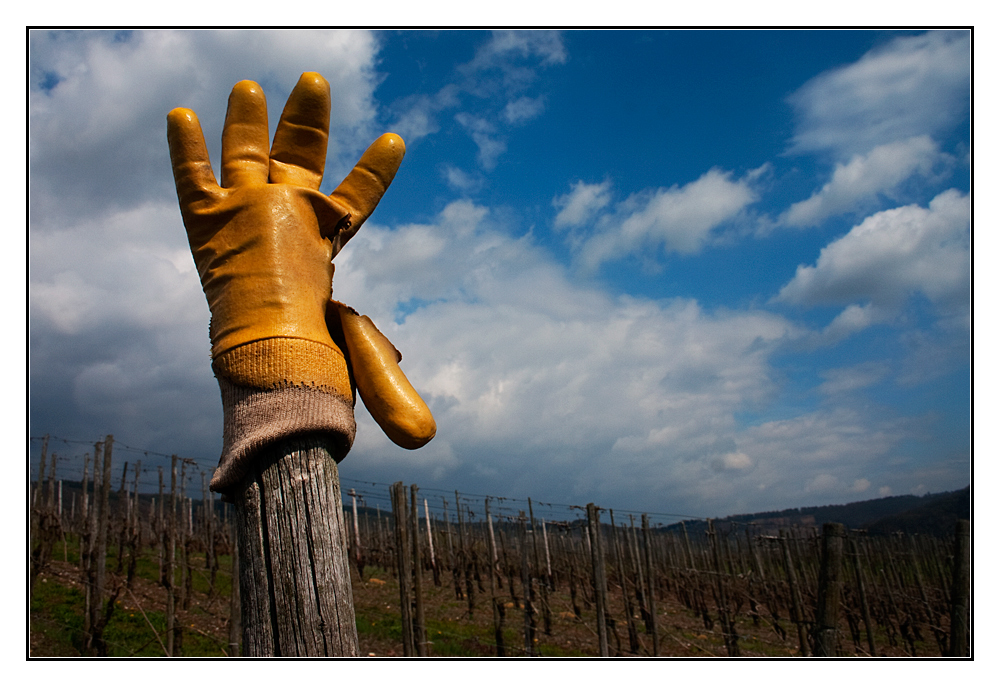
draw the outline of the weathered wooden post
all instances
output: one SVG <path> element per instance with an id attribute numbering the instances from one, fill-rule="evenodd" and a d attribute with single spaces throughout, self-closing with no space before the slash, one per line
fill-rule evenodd
<path id="1" fill-rule="evenodd" d="M 417 656 L 427 656 L 428 646 L 423 601 L 422 566 L 419 530 L 419 519 L 417 503 L 418 485 L 412 484 L 410 490 L 410 513 L 411 529 L 410 536 L 412 544 L 413 568 L 413 583 L 415 616 L 414 631 L 414 640 Z"/>
<path id="2" fill-rule="evenodd" d="M 408 538 L 406 494 L 402 482 L 396 482 L 391 487 L 391 493 L 395 533 L 396 564 L 397 563 L 404 656 L 416 656 L 414 637 L 412 614 L 412 574 L 410 569 L 411 557 Z"/>
<path id="3" fill-rule="evenodd" d="M 432 570 L 433 578 L 435 586 L 441 587 L 439 562 L 435 555 L 434 540 L 434 531 L 433 522 L 430 515 L 428 502 L 426 498 L 423 501 L 427 530 L 430 564 Z"/>
<path id="4" fill-rule="evenodd" d="M 836 655 L 837 638 L 841 593 L 841 573 L 843 546 L 845 535 L 845 527 L 839 523 L 825 523 L 823 526 L 821 563 L 819 577 L 814 652 L 816 656 L 830 657 Z"/>
<path id="5" fill-rule="evenodd" d="M 590 549 L 597 621 L 596 620 L 599 645 L 600 656 L 609 656 L 607 632 L 607 594 L 605 566 L 599 517 L 599 509 L 592 503 L 588 503 L 587 507 L 588 529 L 591 545 Z"/>
<path id="6" fill-rule="evenodd" d="M 659 650 L 658 635 L 656 625 L 656 601 L 652 541 L 647 514 L 642 513 L 642 528 L 645 553 L 646 578 L 648 585 L 646 596 L 648 605 L 649 623 L 648 631 L 652 636 L 652 656 L 659 656 Z"/>
<path id="7" fill-rule="evenodd" d="M 534 517 L 533 513 L 532 500 L 528 497 L 529 514 L 532 532 L 533 568 L 537 577 L 540 578 L 539 592 L 543 618 L 543 627 L 546 635 L 551 635 L 551 612 L 548 600 L 548 589 L 549 585 L 548 578 L 544 578 L 541 574 L 537 532 L 537 522 Z"/>
<path id="8" fill-rule="evenodd" d="M 96 540 L 91 565 L 90 614 L 89 631 L 84 644 L 87 649 L 103 655 L 105 648 L 102 637 L 104 624 L 101 615 L 103 608 L 105 590 L 109 519 L 109 500 L 111 480 L 112 450 L 114 440 L 112 435 L 108 435 L 103 443 L 104 458 L 100 498 L 98 502 L 96 533 Z"/>
<path id="9" fill-rule="evenodd" d="M 459 564 L 462 570 L 465 581 L 465 597 L 467 601 L 469 619 L 472 620 L 474 611 L 474 593 L 472 577 L 472 570 L 471 553 L 468 546 L 468 539 L 465 526 L 465 519 L 463 518 L 461 502 L 458 490 L 455 491 L 456 503 L 456 509 L 459 534 Z"/>
<path id="10" fill-rule="evenodd" d="M 332 299 L 333 259 L 370 216 L 396 174 L 406 148 L 396 134 L 380 136 L 331 195 L 319 193 L 326 161 L 331 101 L 329 83 L 319 74 L 306 72 L 292 91 L 270 142 L 265 95 L 258 84 L 243 80 L 232 89 L 222 134 L 221 180 L 216 182 L 198 118 L 190 109 L 177 108 L 168 114 L 168 142 L 180 207 L 195 264 L 211 311 L 212 367 L 220 387 L 223 409 L 223 451 L 210 488 L 235 503 L 239 543 L 243 644 L 245 655 L 355 655 L 357 645 L 337 463 L 348 453 L 356 430 L 353 411 L 354 386 L 376 421 L 394 443 L 412 450 L 428 442 L 437 430 L 429 411 L 398 367 L 399 353 L 367 318 Z"/>
<path id="11" fill-rule="evenodd" d="M 525 656 L 535 656 L 535 613 L 533 604 L 532 579 L 529 564 L 527 541 L 526 520 L 525 514 L 522 510 L 519 515 L 519 527 L 521 562 L 521 571 L 524 614 L 524 646 Z"/>
<path id="12" fill-rule="evenodd" d="M 352 507 L 353 547 L 351 547 L 353 554 L 355 568 L 357 568 L 359 579 L 364 580 L 364 557 L 361 550 L 361 541 L 358 522 L 357 500 L 355 490 L 352 489 L 348 492 L 351 497 Z"/>
<path id="13" fill-rule="evenodd" d="M 174 655 L 176 616 L 176 597 L 174 569 L 175 565 L 177 525 L 176 517 L 177 513 L 177 468 L 178 456 L 172 455 L 171 461 L 170 501 L 166 536 L 166 561 L 163 573 L 162 582 L 167 592 L 166 617 L 167 633 L 166 649 L 169 657 Z"/>
<path id="14" fill-rule="evenodd" d="M 489 552 L 489 570 L 491 601 L 493 612 L 494 635 L 496 646 L 496 656 L 505 657 L 505 649 L 503 633 L 504 610 L 498 596 L 497 566 L 498 559 L 490 509 L 489 496 L 485 500 L 485 517 L 488 530 Z"/>
<path id="15" fill-rule="evenodd" d="M 951 612 L 950 655 L 954 657 L 964 657 L 969 655 L 968 623 L 969 619 L 969 605 L 971 589 L 970 549 L 971 535 L 970 520 L 957 520 L 955 531 L 954 566 L 951 591 Z"/>
<path id="16" fill-rule="evenodd" d="M 243 629 L 243 653 L 249 656 L 300 656 L 357 655 L 357 643 L 339 481 L 330 441 L 323 436 L 309 436 L 278 442 L 263 453 L 258 468 L 248 474 L 237 493 L 235 522 L 238 534 L 241 618 Z"/>
<path id="17" fill-rule="evenodd" d="M 242 634 L 241 621 L 240 586 L 238 540 L 236 523 L 235 519 L 230 523 L 232 544 L 231 557 L 231 579 L 229 631 L 228 635 L 229 657 L 235 657 L 240 656 L 241 638 Z"/>
<path id="18" fill-rule="evenodd" d="M 208 490 L 205 472 L 201 471 L 202 483 L 202 502 L 204 517 L 203 530 L 206 546 L 205 568 L 209 573 L 209 596 L 213 595 L 215 591 L 217 564 L 215 556 L 214 506 L 214 494 Z"/>

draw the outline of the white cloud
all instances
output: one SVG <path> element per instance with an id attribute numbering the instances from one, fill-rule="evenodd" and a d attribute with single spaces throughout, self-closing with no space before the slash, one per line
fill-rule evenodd
<path id="1" fill-rule="evenodd" d="M 395 118 L 390 128 L 411 143 L 441 131 L 440 117 L 443 112 L 460 108 L 463 104 L 472 111 L 459 111 L 454 118 L 474 141 L 478 150 L 477 162 L 483 170 L 489 171 L 495 168 L 499 158 L 508 148 L 502 132 L 511 125 L 522 125 L 540 116 L 545 109 L 546 95 L 527 96 L 521 94 L 535 81 L 539 68 L 565 63 L 567 58 L 561 35 L 553 31 L 497 31 L 479 45 L 473 60 L 457 67 L 457 82 L 447 84 L 432 95 L 417 94 L 401 98 L 390 106 Z M 476 96 L 473 102 L 462 101 L 466 93 Z M 452 187 L 466 190 L 458 179 Z"/>
<path id="2" fill-rule="evenodd" d="M 812 335 L 810 343 L 817 346 L 833 345 L 856 333 L 876 324 L 891 319 L 891 313 L 885 309 L 877 307 L 870 303 L 864 305 L 850 304 L 842 311 L 820 332 Z"/>
<path id="3" fill-rule="evenodd" d="M 830 151 L 839 159 L 866 152 L 879 145 L 921 135 L 943 133 L 956 125 L 968 110 L 969 100 L 971 54 L 970 32 L 964 31 L 932 31 L 916 36 L 898 38 L 869 52 L 855 63 L 825 72 L 810 80 L 788 99 L 797 112 L 798 124 L 792 142 L 792 152 Z"/>
<path id="4" fill-rule="evenodd" d="M 454 482 L 474 469 L 478 461 L 486 460 L 506 493 L 528 493 L 532 485 L 551 478 L 561 486 L 565 499 L 579 492 L 625 497 L 641 481 L 659 495 L 671 494 L 693 506 L 695 497 L 679 492 L 681 472 L 710 480 L 719 473 L 742 474 L 753 470 L 750 453 L 736 449 L 736 410 L 762 401 L 774 390 L 767 357 L 791 332 L 785 320 L 764 312 L 707 313 L 690 300 L 651 301 L 624 297 L 616 298 L 570 281 L 564 268 L 544 257 L 528 237 L 515 237 L 493 222 L 486 209 L 464 201 L 449 205 L 432 225 L 406 225 L 394 230 L 366 226 L 338 258 L 335 296 L 371 316 L 403 353 L 403 366 L 415 386 L 427 399 L 438 421 L 437 448 L 419 458 L 423 470 Z M 375 440 L 361 439 L 351 459 L 408 466 L 414 459 Z"/>
<path id="5" fill-rule="evenodd" d="M 970 283 L 970 206 L 968 197 L 953 189 L 942 193 L 932 200 L 927 208 L 911 205 L 880 212 L 867 218 L 846 235 L 823 248 L 815 266 L 799 265 L 794 278 L 782 288 L 776 300 L 789 303 L 806 305 L 837 304 L 866 301 L 883 310 L 897 309 L 910 295 L 919 293 L 925 296 L 946 316 L 960 316 L 968 311 Z M 872 320 L 871 314 L 858 307 L 850 312 L 850 320 Z"/>
<path id="6" fill-rule="evenodd" d="M 790 226 L 816 226 L 828 217 L 858 209 L 875 201 L 880 194 L 890 194 L 909 178 L 916 175 L 926 177 L 931 174 L 935 163 L 943 159 L 937 145 L 926 134 L 876 147 L 865 155 L 855 155 L 846 163 L 836 165 L 831 180 L 809 198 L 794 204 L 782 215 L 779 221 Z"/>
<path id="7" fill-rule="evenodd" d="M 871 482 L 867 479 L 863 478 L 859 478 L 854 481 L 852 487 L 848 490 L 852 493 L 858 494 L 867 491 L 871 486 Z"/>
<path id="8" fill-rule="evenodd" d="M 534 98 L 523 96 L 515 100 L 507 103 L 503 111 L 503 117 L 509 124 L 519 124 L 531 120 L 538 116 L 543 112 L 545 105 L 545 97 L 541 96 Z"/>
<path id="9" fill-rule="evenodd" d="M 832 475 L 823 472 L 808 482 L 805 488 L 805 492 L 832 492 L 839 484 L 839 480 Z"/>
<path id="10" fill-rule="evenodd" d="M 52 32 L 32 31 L 29 38 L 30 85 L 28 98 L 29 124 L 29 161 L 32 177 L 30 201 L 35 219 L 45 219 L 59 226 L 66 218 L 116 207 L 134 207 L 151 199 L 173 195 L 165 137 L 167 112 L 180 105 L 198 112 L 217 172 L 219 143 L 229 90 L 237 81 L 249 78 L 259 81 L 266 92 L 272 132 L 288 95 L 303 70 L 319 71 L 329 80 L 335 105 L 332 110 L 328 184 L 340 169 L 344 174 L 372 139 L 370 128 L 375 112 L 374 102 L 376 40 L 368 31 L 233 31 Z"/>
<path id="11" fill-rule="evenodd" d="M 751 186 L 753 175 L 734 181 L 731 173 L 712 168 L 696 180 L 681 187 L 675 186 L 634 195 L 618 206 L 613 214 L 603 216 L 590 236 L 584 239 L 579 249 L 579 260 L 586 268 L 594 268 L 605 262 L 651 247 L 662 247 L 665 251 L 686 254 L 696 253 L 709 241 L 712 230 L 737 216 L 749 205 L 757 200 L 757 195 Z M 587 187 L 579 187 L 581 193 L 588 193 Z"/>
<path id="12" fill-rule="evenodd" d="M 442 173 L 449 187 L 462 193 L 471 193 L 481 188 L 484 182 L 482 176 L 469 174 L 463 170 L 451 165 L 445 165 L 442 171 Z"/>
<path id="13" fill-rule="evenodd" d="M 750 469 L 753 465 L 753 461 L 747 454 L 740 452 L 728 452 L 713 459 L 713 466 L 720 470 L 735 471 Z"/>
<path id="14" fill-rule="evenodd" d="M 566 63 L 567 56 L 560 32 L 553 31 L 495 31 L 490 39 L 479 48 L 473 60 L 461 68 L 465 71 L 481 71 L 500 67 L 509 69 L 509 64 L 518 58 L 525 60 L 537 56 L 543 65 Z"/>
<path id="15" fill-rule="evenodd" d="M 596 214 L 611 202 L 611 182 L 607 181 L 597 184 L 588 184 L 581 180 L 573 184 L 571 192 L 553 199 L 553 205 L 560 209 L 553 224 L 557 228 L 581 226 L 591 220 Z"/>
<path id="16" fill-rule="evenodd" d="M 472 115 L 466 112 L 461 112 L 455 115 L 456 121 L 469 133 L 479 150 L 477 161 L 486 170 L 491 170 L 496 166 L 498 157 L 506 151 L 507 145 L 503 140 L 495 136 L 496 127 L 486 119 Z"/>
<path id="17" fill-rule="evenodd" d="M 458 96 L 458 88 L 452 84 L 448 84 L 432 96 L 422 94 L 410 96 L 393 104 L 392 110 L 398 113 L 390 129 L 402 137 L 407 142 L 411 144 L 424 137 L 436 133 L 441 129 L 436 116 L 445 110 L 457 107 L 460 103 Z"/>
<path id="18" fill-rule="evenodd" d="M 539 484 L 551 485 L 551 499 L 571 504 L 579 493 L 605 504 L 628 501 L 636 507 L 698 514 L 752 512 L 772 498 L 807 505 L 819 494 L 833 502 L 851 497 L 860 473 L 886 484 L 897 484 L 888 460 L 902 440 L 920 431 L 915 422 L 835 405 L 810 413 L 743 427 L 737 416 L 747 409 L 766 407 L 781 388 L 768 359 L 772 353 L 803 334 L 782 317 L 758 310 L 710 312 L 688 299 L 653 300 L 613 296 L 573 280 L 526 236 L 514 236 L 485 208 L 465 201 L 451 203 L 432 223 L 404 225 L 393 229 L 367 225 L 339 256 L 334 295 L 370 316 L 403 353 L 403 369 L 434 411 L 440 431 L 434 441 L 416 454 L 393 448 L 363 411 L 359 411 L 359 438 L 342 474 L 362 475 L 367 466 L 378 466 L 422 484 L 462 489 L 462 481 L 486 473 L 499 494 L 531 494 Z M 830 385 L 850 386 L 850 369 L 828 374 Z M 854 373 L 854 388 L 865 382 L 865 368 Z M 635 502 L 639 482 L 649 506 Z M 879 377 L 880 370 L 867 370 L 867 381 Z"/>
<path id="19" fill-rule="evenodd" d="M 885 378 L 890 372 L 889 366 L 885 362 L 869 361 L 855 365 L 823 371 L 819 374 L 826 380 L 819 387 L 820 392 L 827 395 L 831 395 L 847 393 L 873 385 Z"/>
<path id="20" fill-rule="evenodd" d="M 752 488 L 763 492 L 784 494 L 785 503 L 817 504 L 817 494 L 821 494 L 826 504 L 851 500 L 863 483 L 858 480 L 858 474 L 865 474 L 867 480 L 908 487 L 911 474 L 891 464 L 901 441 L 921 431 L 921 421 L 881 414 L 876 410 L 860 411 L 852 407 L 835 405 L 810 413 L 762 423 L 739 431 L 735 437 L 737 450 L 749 456 L 754 462 L 753 470 L 731 484 L 714 484 L 717 493 L 731 495 L 735 499 L 748 499 L 747 492 Z M 962 482 L 961 470 L 937 478 L 956 483 Z M 728 512 L 748 512 L 744 508 Z"/>

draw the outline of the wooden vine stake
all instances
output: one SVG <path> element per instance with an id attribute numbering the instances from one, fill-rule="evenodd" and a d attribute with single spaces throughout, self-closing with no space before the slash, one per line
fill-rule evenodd
<path id="1" fill-rule="evenodd" d="M 649 625 L 648 630 L 652 637 L 652 656 L 659 655 L 658 635 L 656 625 L 656 603 L 654 581 L 654 568 L 653 561 L 652 540 L 649 528 L 648 515 L 644 513 L 642 517 L 642 529 L 645 554 L 646 578 L 648 585 L 646 597 L 648 605 L 648 611 Z"/>
<path id="2" fill-rule="evenodd" d="M 590 549 L 597 621 L 597 628 L 600 656 L 604 657 L 609 656 L 607 629 L 607 592 L 604 560 L 598 509 L 593 503 L 588 503 L 587 507 L 588 529 L 591 545 Z"/>
<path id="3" fill-rule="evenodd" d="M 234 495 L 238 538 L 244 656 L 356 656 L 358 645 L 346 543 L 346 535 L 336 458 L 343 457 L 340 449 L 324 435 L 310 435 L 282 440 L 263 450 Z"/>
<path id="4" fill-rule="evenodd" d="M 951 606 L 950 656 L 961 657 L 969 656 L 968 628 L 971 579 L 970 556 L 971 529 L 969 520 L 959 520 L 955 526 L 954 572 L 952 577 Z"/>
<path id="5" fill-rule="evenodd" d="M 498 596 L 497 570 L 498 560 L 489 501 L 488 496 L 485 500 L 485 517 L 488 530 L 489 552 L 489 567 L 490 589 L 493 612 L 494 635 L 496 646 L 496 656 L 505 657 L 505 648 L 503 634 L 504 610 Z"/>
<path id="6" fill-rule="evenodd" d="M 816 656 L 828 657 L 836 656 L 837 634 L 841 595 L 841 570 L 845 527 L 839 523 L 825 523 L 823 527 L 821 563 L 817 599 L 817 608 L 814 650 Z"/>
<path id="7" fill-rule="evenodd" d="M 418 488 L 414 483 L 411 487 L 410 500 L 410 538 L 412 546 L 413 565 L 412 563 L 415 617 L 414 628 L 414 642 L 417 655 L 423 657 L 428 656 L 428 643 L 426 635 L 426 625 L 424 615 L 422 584 L 422 568 L 419 529 L 419 520 L 417 506 L 417 498 Z"/>
<path id="8" fill-rule="evenodd" d="M 391 486 L 390 491 L 391 495 L 395 530 L 395 547 L 400 597 L 400 603 L 404 656 L 416 656 L 412 616 L 411 579 L 412 574 L 410 567 L 411 562 L 407 521 L 407 511 L 406 494 L 402 482 L 397 482 Z"/>

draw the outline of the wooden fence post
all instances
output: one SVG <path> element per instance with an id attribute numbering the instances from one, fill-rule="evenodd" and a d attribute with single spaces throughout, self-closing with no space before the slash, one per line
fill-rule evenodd
<path id="1" fill-rule="evenodd" d="M 422 588 L 422 567 L 419 528 L 419 519 L 417 505 L 417 485 L 413 484 L 410 489 L 410 511 L 413 566 L 413 584 L 415 607 L 414 640 L 417 655 L 423 657 L 428 656 L 428 644 L 426 634 L 426 626 L 424 612 Z"/>
<path id="2" fill-rule="evenodd" d="M 613 517 L 613 510 L 609 509 L 609 517 L 611 525 L 611 545 L 613 549 L 619 583 L 622 595 L 623 607 L 629 639 L 629 652 L 637 655 L 639 648 L 639 643 L 633 616 L 633 609 L 628 589 L 627 579 L 619 532 Z"/>
<path id="3" fill-rule="evenodd" d="M 404 656 L 415 656 L 414 636 L 411 612 L 412 608 L 411 596 L 412 574 L 410 570 L 411 559 L 408 542 L 406 496 L 402 481 L 391 485 L 391 493 L 395 534 L 396 563 L 397 563 Z"/>
<path id="4" fill-rule="evenodd" d="M 158 497 L 156 501 L 157 512 L 154 530 L 156 534 L 158 543 L 158 566 L 160 583 L 163 584 L 165 574 L 164 569 L 166 558 L 166 533 L 163 515 L 164 505 L 164 495 L 163 466 L 158 466 Z"/>
<path id="5" fill-rule="evenodd" d="M 108 543 L 109 511 L 109 501 L 111 478 L 113 435 L 108 435 L 103 443 L 104 457 L 102 482 L 97 521 L 95 550 L 93 563 L 94 567 L 93 586 L 91 595 L 90 620 L 90 633 L 87 638 L 86 645 L 87 650 L 96 650 L 100 656 L 107 652 L 103 642 L 103 624 L 100 617 L 104 600 L 106 575 L 106 560 Z"/>
<path id="6" fill-rule="evenodd" d="M 31 503 L 32 507 L 36 506 L 40 498 L 39 493 L 42 489 L 42 486 L 44 482 L 48 443 L 49 443 L 49 436 L 47 433 L 42 440 L 40 463 L 37 483 L 31 495 Z"/>
<path id="7" fill-rule="evenodd" d="M 459 535 L 459 555 L 460 565 L 464 575 L 469 620 L 472 620 L 474 609 L 474 592 L 472 579 L 471 562 L 471 552 L 469 548 L 459 493 L 456 489 L 455 493 Z"/>
<path id="8" fill-rule="evenodd" d="M 90 503 L 88 491 L 88 471 L 90 459 L 90 454 L 85 452 L 84 461 L 84 465 L 81 489 L 81 525 L 79 541 L 79 565 L 81 573 L 84 575 L 89 568 L 89 541 L 90 537 L 89 522 L 89 507 Z M 96 462 L 95 464 L 95 476 L 96 474 Z"/>
<path id="9" fill-rule="evenodd" d="M 652 541 L 648 520 L 648 515 L 644 513 L 642 517 L 642 528 L 645 553 L 646 578 L 648 586 L 646 597 L 648 605 L 649 623 L 648 630 L 652 636 L 652 653 L 654 657 L 659 655 L 658 633 L 656 626 L 656 601 Z"/>
<path id="10" fill-rule="evenodd" d="M 202 503 L 205 521 L 203 527 L 206 544 L 206 552 L 205 567 L 209 572 L 209 596 L 214 595 L 215 591 L 217 565 L 215 552 L 214 511 L 214 494 L 208 490 L 206 473 L 202 470 Z"/>
<path id="11" fill-rule="evenodd" d="M 234 495 L 239 541 L 243 652 L 247 656 L 356 656 L 358 645 L 346 543 L 346 535 L 336 459 L 343 451 L 324 435 L 307 435 L 278 441 L 262 451 Z"/>
<path id="12" fill-rule="evenodd" d="M 352 501 L 353 546 L 351 548 L 353 555 L 355 567 L 358 572 L 359 579 L 364 581 L 364 556 L 361 549 L 361 541 L 358 524 L 357 495 L 355 489 L 348 491 Z"/>
<path id="13" fill-rule="evenodd" d="M 555 591 L 555 581 L 552 572 L 552 568 L 549 543 L 546 527 L 546 521 L 542 517 L 541 523 L 546 564 L 546 583 L 549 589 Z"/>
<path id="14" fill-rule="evenodd" d="M 489 542 L 489 567 L 490 589 L 493 611 L 494 634 L 496 646 L 496 656 L 505 657 L 505 649 L 503 633 L 504 609 L 498 597 L 497 566 L 498 560 L 489 502 L 489 496 L 485 500 L 485 516 L 488 530 Z"/>
<path id="15" fill-rule="evenodd" d="M 426 498 L 423 501 L 427 530 L 429 553 L 430 565 L 432 570 L 434 585 L 441 587 L 439 562 L 435 555 L 434 542 L 433 522 L 430 515 L 428 502 Z"/>
<path id="16" fill-rule="evenodd" d="M 590 548 L 597 621 L 597 628 L 600 656 L 604 657 L 609 656 L 607 632 L 607 596 L 604 558 L 601 538 L 598 508 L 590 502 L 587 506 L 588 532 L 591 544 Z"/>
<path id="17" fill-rule="evenodd" d="M 240 577 L 239 570 L 238 536 L 235 518 L 230 524 L 232 545 L 231 556 L 231 585 L 229 631 L 229 657 L 240 657 L 241 631 Z M 223 505 L 228 508 L 228 503 Z"/>
<path id="18" fill-rule="evenodd" d="M 182 608 L 187 611 L 189 604 L 190 575 L 189 552 L 188 542 L 190 537 L 189 533 L 190 521 L 189 517 L 188 500 L 186 496 L 186 470 L 189 459 L 181 459 L 181 473 L 179 485 L 180 497 L 181 523 L 179 530 L 181 547 L 181 559 L 180 563 L 181 573 L 181 580 L 179 586 L 179 601 Z M 176 644 L 181 644 L 183 627 L 177 626 Z"/>
<path id="19" fill-rule="evenodd" d="M 461 588 L 459 567 L 459 563 L 452 536 L 451 524 L 448 515 L 448 509 L 447 502 L 442 495 L 443 509 L 443 515 L 446 532 L 446 538 L 449 556 L 449 563 L 452 574 L 452 580 L 456 599 L 460 600 L 464 598 Z"/>
<path id="20" fill-rule="evenodd" d="M 166 561 L 162 580 L 167 592 L 167 603 L 166 614 L 167 636 L 166 647 L 168 656 L 173 657 L 175 654 L 174 647 L 176 620 L 176 592 L 174 583 L 175 579 L 174 573 L 176 550 L 176 533 L 177 525 L 176 521 L 177 505 L 177 466 L 178 456 L 172 455 L 171 460 L 170 500 L 166 539 Z"/>
<path id="21" fill-rule="evenodd" d="M 547 580 L 540 579 L 539 591 L 543 618 L 543 624 L 545 635 L 551 635 L 551 612 L 548 600 L 548 584 Z M 533 563 L 534 565 L 535 577 L 542 578 L 537 537 L 537 523 L 534 517 L 533 512 L 532 501 L 529 496 L 528 501 L 532 535 Z"/>
<path id="22" fill-rule="evenodd" d="M 971 577 L 970 558 L 971 526 L 970 520 L 957 520 L 955 531 L 954 560 L 954 570 L 952 579 L 951 604 L 950 655 L 954 657 L 969 657 L 969 648 L 968 627 Z"/>
<path id="23" fill-rule="evenodd" d="M 95 554 L 99 504 L 98 469 L 101 446 L 101 442 L 95 442 L 94 447 L 93 492 L 93 501 L 90 505 L 86 517 L 88 518 L 87 529 L 88 535 L 86 548 L 87 560 L 87 565 L 84 576 L 85 593 L 83 627 L 85 647 L 89 648 L 92 634 L 92 621 L 94 617 L 93 605 L 97 602 L 94 597 L 96 590 L 96 561 Z"/>
<path id="24" fill-rule="evenodd" d="M 535 631 L 534 610 L 532 600 L 533 594 L 527 547 L 526 516 L 521 510 L 519 520 L 519 526 L 521 557 L 521 572 L 523 592 L 524 620 L 524 646 L 525 656 L 535 656 Z"/>
<path id="25" fill-rule="evenodd" d="M 117 563 L 119 571 L 122 568 L 125 544 L 126 530 L 129 517 L 128 506 L 128 499 L 126 489 L 126 481 L 128 469 L 128 461 L 124 461 L 122 475 L 117 500 L 117 508 L 121 521 L 118 539 L 117 556 Z"/>
<path id="26" fill-rule="evenodd" d="M 836 656 L 837 634 L 841 594 L 841 573 L 843 546 L 845 535 L 845 527 L 839 523 L 825 523 L 823 527 L 822 542 L 822 551 L 817 598 L 817 611 L 815 635 L 815 655 L 825 657 Z"/>

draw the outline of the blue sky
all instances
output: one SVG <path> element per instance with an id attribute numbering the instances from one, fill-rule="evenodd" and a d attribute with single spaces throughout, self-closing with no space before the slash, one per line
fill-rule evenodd
<path id="1" fill-rule="evenodd" d="M 403 353 L 403 368 L 433 410 L 440 430 L 433 443 L 413 453 L 393 446 L 358 404 L 358 440 L 341 467 L 341 477 L 557 502 L 708 516 L 958 489 L 970 482 L 971 231 L 970 35 L 960 31 L 583 31 L 556 32 L 33 32 L 29 38 L 29 260 L 30 432 L 92 442 L 110 432 L 125 445 L 214 462 L 221 447 L 221 405 L 209 363 L 208 316 L 176 204 L 165 142 L 165 115 L 175 105 L 198 111 L 216 166 L 226 98 L 236 80 L 256 79 L 267 93 L 272 128 L 301 71 L 320 71 L 332 84 L 331 144 L 323 190 L 331 191 L 372 139 L 390 130 L 407 140 L 407 157 L 379 209 L 336 260 L 334 295 L 372 318 Z"/>

